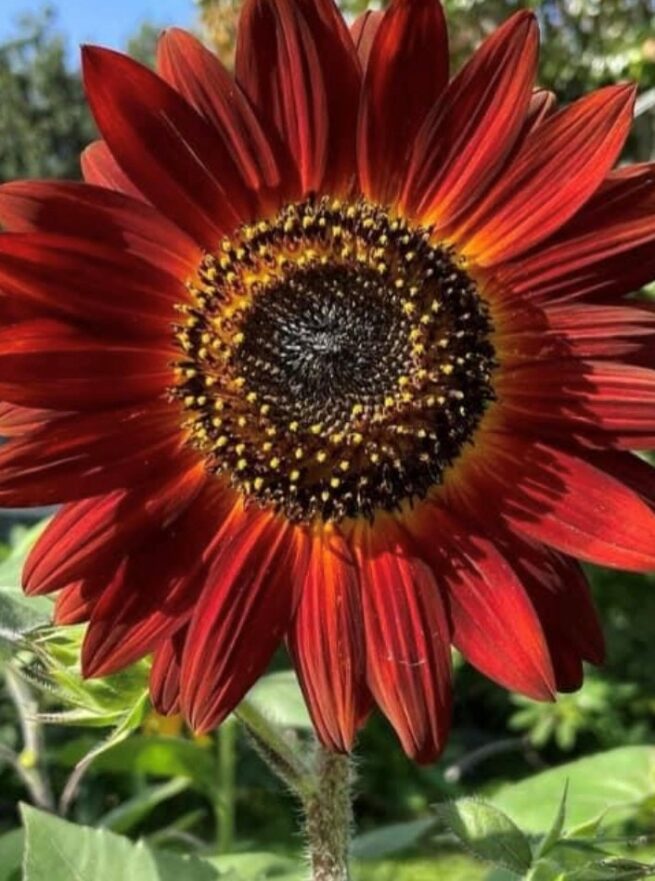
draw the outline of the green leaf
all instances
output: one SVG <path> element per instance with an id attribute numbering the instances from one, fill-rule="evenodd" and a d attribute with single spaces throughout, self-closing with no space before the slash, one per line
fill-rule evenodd
<path id="1" fill-rule="evenodd" d="M 192 781 L 203 791 L 211 787 L 216 773 L 211 752 L 206 748 L 191 740 L 173 737 L 133 734 L 128 741 L 110 745 L 95 761 L 94 766 L 97 771 L 119 774 L 133 773 L 150 775 L 156 777 L 181 777 Z M 81 738 L 63 746 L 57 753 L 57 758 L 60 763 L 69 767 L 75 765 L 88 749 L 90 742 L 88 738 Z"/>
<path id="2" fill-rule="evenodd" d="M 176 778 L 165 783 L 155 786 L 146 787 L 102 817 L 97 825 L 111 830 L 118 833 L 127 833 L 149 815 L 152 810 L 160 804 L 188 789 L 191 781 L 181 778 Z"/>
<path id="3" fill-rule="evenodd" d="M 529 842 L 519 828 L 504 814 L 494 806 L 473 798 L 464 798 L 456 802 L 439 804 L 435 808 L 438 817 L 455 835 L 469 852 L 483 860 L 522 874 L 528 871 L 532 862 L 532 855 Z"/>
<path id="4" fill-rule="evenodd" d="M 567 780 L 569 784 L 568 822 L 577 826 L 591 821 L 608 811 L 612 811 L 612 820 L 618 822 L 634 816 L 647 801 L 655 795 L 655 746 L 636 746 L 619 748 L 575 761 L 541 773 L 515 784 L 503 786 L 490 800 L 496 807 L 521 820 L 522 828 L 529 832 L 544 833 L 549 828 L 553 811 L 560 800 L 562 790 Z"/>
<path id="5" fill-rule="evenodd" d="M 568 780 L 565 785 L 556 816 L 549 831 L 540 844 L 538 849 L 537 856 L 539 857 L 547 855 L 554 846 L 558 843 L 562 836 L 566 819 L 566 812 L 568 788 Z"/>
<path id="6" fill-rule="evenodd" d="M 426 818 L 417 820 L 386 825 L 356 837 L 352 844 L 352 856 L 361 859 L 378 859 L 407 849 L 415 845 L 428 833 L 434 829 L 437 821 L 433 818 Z"/>
<path id="7" fill-rule="evenodd" d="M 276 879 L 276 881 L 303 881 L 307 876 L 306 870 L 300 868 L 294 860 L 270 852 L 251 852 L 222 855 L 212 858 L 208 861 L 222 873 L 232 873 L 240 881 L 264 881 L 264 879 Z"/>
<path id="8" fill-rule="evenodd" d="M 0 564 L 0 659 L 8 657 L 13 653 L 16 637 L 49 621 L 52 610 L 52 601 L 45 597 L 26 598 L 21 586 L 21 574 L 26 557 L 46 524 L 45 521 L 27 530 L 17 530 L 10 553 Z"/>
<path id="9" fill-rule="evenodd" d="M 22 811 L 26 835 L 24 862 L 24 881 L 182 881 L 214 881 L 221 876 L 216 867 L 207 862 L 192 857 L 188 858 L 150 848 L 141 842 L 136 844 L 107 830 L 97 830 L 71 823 L 24 805 Z"/>
<path id="10" fill-rule="evenodd" d="M 257 710 L 276 723 L 284 727 L 312 730 L 312 725 L 301 690 L 293 670 L 285 670 L 269 674 L 261 678 L 247 695 L 247 699 Z"/>
<path id="11" fill-rule="evenodd" d="M 24 844 L 24 833 L 22 829 L 15 829 L 0 836 L 0 881 L 21 881 L 21 871 L 22 855 Z"/>
<path id="12" fill-rule="evenodd" d="M 652 878 L 655 874 L 655 866 L 650 866 L 630 860 L 617 858 L 612 858 L 588 864 L 578 870 L 566 874 L 567 881 L 639 881 L 639 879 Z"/>

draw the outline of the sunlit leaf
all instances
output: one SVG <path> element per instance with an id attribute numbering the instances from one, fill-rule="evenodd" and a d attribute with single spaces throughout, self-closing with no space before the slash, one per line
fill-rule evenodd
<path id="1" fill-rule="evenodd" d="M 24 843 L 24 833 L 22 829 L 15 829 L 0 836 L 0 881 L 21 881 L 21 871 L 22 855 Z"/>
<path id="2" fill-rule="evenodd" d="M 607 811 L 607 822 L 623 820 L 635 815 L 644 804 L 655 795 L 655 747 L 636 746 L 619 748 L 575 761 L 538 774 L 518 783 L 502 786 L 490 800 L 496 806 L 518 820 L 525 831 L 544 833 L 549 827 L 567 780 L 569 784 L 568 821 L 572 826 L 590 821 Z"/>
<path id="3" fill-rule="evenodd" d="M 22 811 L 26 835 L 24 870 L 24 881 L 182 881 L 214 881 L 222 876 L 216 867 L 207 862 L 191 857 L 182 857 L 169 852 L 157 851 L 140 842 L 136 844 L 105 829 L 98 830 L 74 824 L 24 805 Z"/>
<path id="4" fill-rule="evenodd" d="M 247 697 L 248 701 L 254 705 L 256 709 L 281 726 L 290 728 L 311 729 L 312 725 L 295 673 L 291 670 L 284 670 L 267 675 L 261 678 L 251 690 Z"/>
<path id="5" fill-rule="evenodd" d="M 530 867 L 532 860 L 530 844 L 525 836 L 512 820 L 495 807 L 477 799 L 465 798 L 454 802 L 444 803 L 434 806 L 438 817 L 458 839 L 467 850 L 480 859 L 506 868 L 521 874 L 526 872 Z"/>

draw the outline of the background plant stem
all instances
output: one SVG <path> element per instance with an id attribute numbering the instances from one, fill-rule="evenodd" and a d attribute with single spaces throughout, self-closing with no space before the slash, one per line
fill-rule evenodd
<path id="1" fill-rule="evenodd" d="M 215 811 L 217 823 L 217 841 L 219 853 L 228 854 L 233 850 L 235 830 L 236 766 L 236 725 L 231 718 L 224 722 L 217 732 L 217 752 L 218 786 L 215 796 Z"/>

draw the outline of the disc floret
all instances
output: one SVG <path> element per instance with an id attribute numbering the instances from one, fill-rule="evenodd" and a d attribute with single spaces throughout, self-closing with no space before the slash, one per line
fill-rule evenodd
<path id="1" fill-rule="evenodd" d="M 450 250 L 433 242 L 429 228 L 414 227 L 364 200 L 348 203 L 324 198 L 286 206 L 274 219 L 243 227 L 214 253 L 205 255 L 196 277 L 189 284 L 189 302 L 182 306 L 176 337 L 181 352 L 176 367 L 177 382 L 172 391 L 184 404 L 190 441 L 204 456 L 209 470 L 226 475 L 245 495 L 301 521 L 372 517 L 377 509 L 395 509 L 403 500 L 425 496 L 471 437 L 493 393 L 491 379 L 494 363 L 490 320 L 484 299 Z"/>

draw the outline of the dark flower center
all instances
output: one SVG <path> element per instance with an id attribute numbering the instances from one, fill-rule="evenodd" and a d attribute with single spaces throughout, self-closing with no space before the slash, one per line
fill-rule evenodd
<path id="1" fill-rule="evenodd" d="M 244 227 L 215 254 L 207 254 L 190 288 L 191 303 L 181 307 L 183 319 L 175 331 L 181 351 L 173 395 L 182 399 L 188 414 L 189 441 L 202 452 L 211 471 L 227 474 L 239 490 L 295 520 L 330 520 L 373 515 L 377 509 L 394 509 L 405 500 L 426 496 L 470 439 L 493 393 L 491 382 L 494 359 L 487 309 L 475 286 L 448 250 L 432 243 L 429 229 L 412 227 L 364 201 L 348 204 L 326 199 L 288 206 L 272 221 Z"/>

